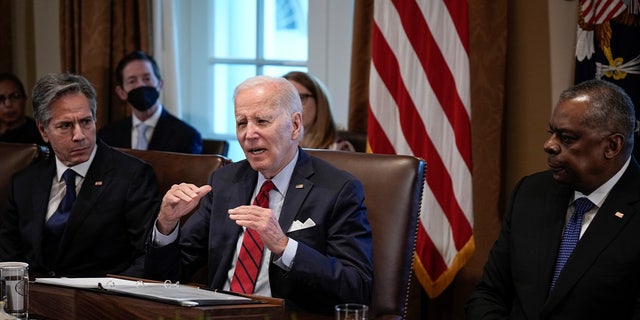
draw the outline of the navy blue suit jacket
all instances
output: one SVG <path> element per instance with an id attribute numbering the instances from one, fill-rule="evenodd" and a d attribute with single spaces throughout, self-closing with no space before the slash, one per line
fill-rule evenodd
<path id="1" fill-rule="evenodd" d="M 334 304 L 349 302 L 369 304 L 372 285 L 372 237 L 363 202 L 364 198 L 362 185 L 355 177 L 330 165 L 322 160 L 308 155 L 300 149 L 300 153 L 286 195 L 279 220 L 280 226 L 287 236 L 298 241 L 299 245 L 292 267 L 288 272 L 273 263 L 274 257 L 270 257 L 269 278 L 273 297 L 285 298 L 287 308 L 320 313 L 332 313 Z M 235 248 L 242 229 L 228 217 L 228 209 L 249 204 L 259 174 L 245 160 L 221 168 L 213 174 L 209 182 L 213 187 L 212 191 L 201 200 L 199 208 L 180 230 L 179 241 L 157 249 L 150 244 L 146 264 L 147 276 L 159 279 L 189 281 L 194 273 L 204 265 L 208 266 L 208 281 L 211 288 L 222 289 L 234 257 Z M 303 222 L 310 218 L 317 226 L 287 233 L 295 219 Z"/>
<path id="2" fill-rule="evenodd" d="M 467 305 L 467 319 L 640 319 L 640 221 L 640 169 L 634 159 L 626 171 L 611 191 L 577 245 L 557 280 L 554 290 L 550 292 L 550 287 L 569 203 L 574 191 L 568 186 L 557 183 L 548 171 L 525 177 L 514 190 L 501 232 L 491 251 L 481 280 Z"/>
<path id="3" fill-rule="evenodd" d="M 148 145 L 149 150 L 169 151 L 174 152 L 198 154 L 202 154 L 202 138 L 200 133 L 194 128 L 187 123 L 170 114 L 167 110 L 163 108 L 162 112 Z M 106 125 L 98 131 L 98 136 L 101 138 L 109 145 L 113 147 L 124 148 L 132 148 L 131 142 L 132 138 L 132 117 L 130 116 Z"/>
<path id="4" fill-rule="evenodd" d="M 44 260 L 43 230 L 54 175 L 56 171 L 53 152 L 50 159 L 35 164 L 17 174 L 11 182 L 7 204 L 3 213 L 0 231 L 0 261 L 23 261 L 29 263 L 31 272 L 60 276 L 103 276 L 109 273 L 143 276 L 144 247 L 149 228 L 155 220 L 155 213 L 159 205 L 159 198 L 155 174 L 151 166 L 133 157 L 113 149 L 102 142 L 97 143 L 98 148 L 73 207 L 61 241 L 58 256 L 50 263 Z"/>

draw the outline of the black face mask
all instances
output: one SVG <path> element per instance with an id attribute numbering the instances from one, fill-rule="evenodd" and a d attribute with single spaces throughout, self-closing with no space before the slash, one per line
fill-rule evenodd
<path id="1" fill-rule="evenodd" d="M 159 96 L 159 92 L 155 87 L 149 86 L 143 86 L 132 90 L 128 93 L 127 100 L 134 108 L 140 111 L 145 111 L 155 104 Z"/>

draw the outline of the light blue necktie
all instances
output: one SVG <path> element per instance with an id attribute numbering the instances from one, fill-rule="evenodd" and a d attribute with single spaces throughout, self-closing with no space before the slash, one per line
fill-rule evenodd
<path id="1" fill-rule="evenodd" d="M 134 149 L 142 150 L 146 150 L 148 146 L 148 142 L 147 140 L 146 133 L 148 126 L 143 123 L 139 123 L 137 127 L 138 134 L 136 148 Z"/>
<path id="2" fill-rule="evenodd" d="M 562 238 L 558 255 L 554 274 L 551 285 L 551 290 L 553 289 L 559 275 L 572 252 L 579 241 L 581 228 L 584 214 L 591 209 L 594 205 L 587 197 L 582 197 L 574 200 L 575 210 L 565 228 Z"/>

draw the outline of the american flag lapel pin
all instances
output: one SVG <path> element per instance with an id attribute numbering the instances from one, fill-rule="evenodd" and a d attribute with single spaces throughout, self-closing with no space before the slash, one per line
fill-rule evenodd
<path id="1" fill-rule="evenodd" d="M 614 215 L 618 218 L 622 219 L 624 215 L 624 214 L 618 211 L 618 213 L 617 211 Z"/>
<path id="2" fill-rule="evenodd" d="M 101 181 L 97 181 L 93 184 L 96 186 L 102 186 L 103 184 L 103 182 Z"/>
<path id="3" fill-rule="evenodd" d="M 303 184 L 298 184 L 294 187 L 297 189 L 303 189 Z"/>

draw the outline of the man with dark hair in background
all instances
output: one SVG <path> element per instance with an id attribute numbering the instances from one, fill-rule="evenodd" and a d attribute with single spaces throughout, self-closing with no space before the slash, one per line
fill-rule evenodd
<path id="1" fill-rule="evenodd" d="M 123 58 L 118 64 L 116 70 L 116 79 L 117 85 L 115 89 L 117 95 L 131 107 L 132 115 L 123 119 L 106 125 L 98 132 L 98 136 L 111 146 L 144 150 L 156 150 L 198 154 L 202 153 L 202 138 L 200 133 L 190 125 L 174 116 L 164 109 L 160 101 L 159 97 L 163 87 L 163 80 L 157 63 L 151 56 L 141 51 L 134 51 Z"/>

